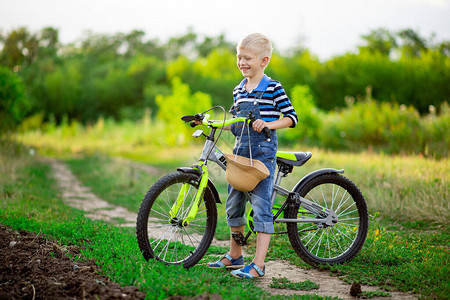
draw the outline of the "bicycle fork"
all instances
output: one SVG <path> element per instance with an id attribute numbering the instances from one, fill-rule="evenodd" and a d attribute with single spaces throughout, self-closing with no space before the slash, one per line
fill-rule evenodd
<path id="1" fill-rule="evenodd" d="M 206 191 L 207 183 L 208 183 L 209 175 L 208 169 L 205 163 L 204 163 L 199 166 L 194 167 L 199 170 L 200 170 L 201 176 L 197 192 L 194 199 L 191 204 L 189 211 L 186 217 L 182 222 L 182 226 L 188 226 L 190 221 L 194 220 L 198 211 L 200 205 Z M 176 217 L 181 207 L 185 202 L 188 195 L 189 187 L 189 183 L 184 183 L 177 197 L 177 199 L 173 205 L 169 213 L 171 218 L 168 223 L 170 223 L 172 219 Z"/>

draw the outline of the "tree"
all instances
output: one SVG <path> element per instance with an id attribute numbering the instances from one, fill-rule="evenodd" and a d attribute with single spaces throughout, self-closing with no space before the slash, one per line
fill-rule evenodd
<path id="1" fill-rule="evenodd" d="M 158 109 L 157 119 L 164 124 L 164 142 L 169 145 L 179 145 L 184 144 L 192 132 L 192 128 L 183 124 L 180 120 L 182 116 L 197 113 L 205 110 L 211 107 L 212 105 L 211 97 L 207 94 L 200 92 L 196 92 L 192 94 L 188 85 L 183 83 L 180 78 L 176 77 L 172 80 L 172 86 L 173 94 L 165 96 L 161 95 L 157 95 L 156 100 L 159 110 Z"/>
<path id="2" fill-rule="evenodd" d="M 43 29 L 42 29 L 38 37 L 39 53 L 39 58 L 48 57 L 55 58 L 60 47 L 58 30 L 55 29 L 51 27 L 47 27 Z"/>
<path id="3" fill-rule="evenodd" d="M 234 50 L 234 45 L 227 41 L 226 40 L 224 34 L 222 34 L 217 37 L 212 37 L 206 36 L 201 43 L 198 43 L 196 49 L 200 57 L 207 57 L 209 54 L 218 49 L 228 49 L 232 51 Z"/>
<path id="4" fill-rule="evenodd" d="M 31 64 L 36 56 L 39 48 L 39 45 L 37 37 L 29 32 L 26 28 L 22 27 L 12 31 L 3 39 L 3 47 L 0 53 L 0 63 L 11 68 L 21 69 L 19 67 L 23 65 L 24 63 Z"/>
<path id="5" fill-rule="evenodd" d="M 420 52 L 428 49 L 426 40 L 423 38 L 417 33 L 411 29 L 405 29 L 398 32 L 398 36 L 402 41 L 402 51 L 403 55 L 410 57 L 420 57 Z"/>
<path id="6" fill-rule="evenodd" d="M 366 51 L 373 53 L 380 53 L 384 55 L 389 56 L 392 49 L 397 47 L 397 42 L 395 36 L 391 34 L 391 32 L 384 28 L 379 28 L 374 30 L 373 30 L 368 34 L 362 36 L 362 39 L 366 41 L 366 45 L 358 47 L 361 52 Z"/>
<path id="7" fill-rule="evenodd" d="M 19 76 L 11 71 L 6 67 L 0 66 L 0 132 L 3 133 L 7 130 L 15 127 L 21 122 L 31 106 L 25 94 L 25 88 Z"/>
<path id="8" fill-rule="evenodd" d="M 164 57 L 164 50 L 159 44 L 157 40 L 148 40 L 146 43 L 144 40 L 145 32 L 140 30 L 134 30 L 128 34 L 124 35 L 123 41 L 126 45 L 126 51 L 125 56 L 132 57 L 141 54 L 153 56 L 157 56 L 158 58 L 163 59 Z"/>
<path id="9" fill-rule="evenodd" d="M 171 59 L 176 58 L 181 55 L 187 56 L 191 58 L 195 57 L 196 55 L 194 51 L 196 47 L 197 34 L 192 31 L 192 28 L 189 28 L 187 33 L 178 37 L 174 37 L 170 38 L 166 46 L 166 58 Z"/>

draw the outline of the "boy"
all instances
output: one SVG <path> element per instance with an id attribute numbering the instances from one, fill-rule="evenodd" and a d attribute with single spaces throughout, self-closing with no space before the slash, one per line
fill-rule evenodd
<path id="1" fill-rule="evenodd" d="M 254 278 L 264 276 L 265 272 L 264 262 L 270 241 L 270 237 L 274 232 L 271 198 L 276 164 L 277 138 L 275 129 L 295 127 L 298 119 L 295 111 L 284 91 L 282 85 L 264 74 L 264 70 L 270 60 L 272 52 L 272 46 L 270 40 L 262 34 L 254 33 L 243 38 L 237 46 L 237 65 L 245 79 L 233 90 L 234 104 L 231 111 L 237 116 L 248 116 L 250 110 L 256 117 L 251 129 L 246 130 L 246 127 L 238 123 L 233 124 L 227 128 L 236 136 L 236 145 L 232 153 L 249 157 L 249 147 L 251 147 L 252 158 L 262 161 L 270 171 L 270 175 L 259 183 L 251 193 L 251 203 L 254 215 L 254 229 L 257 234 L 256 254 L 252 263 L 244 267 L 244 262 L 242 254 L 242 249 L 231 237 L 230 251 L 219 260 L 207 266 L 214 268 L 226 268 L 237 269 L 232 272 L 233 276 L 241 278 Z M 230 227 L 230 232 L 244 232 L 245 221 L 245 201 L 244 194 L 228 185 L 228 197 L 226 202 L 227 222 Z M 267 126 L 270 130 L 270 138 L 266 137 L 262 131 Z M 282 113 L 284 118 L 279 119 Z"/>

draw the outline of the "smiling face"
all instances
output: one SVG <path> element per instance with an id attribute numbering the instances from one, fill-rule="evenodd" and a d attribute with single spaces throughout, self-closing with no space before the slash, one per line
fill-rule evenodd
<path id="1" fill-rule="evenodd" d="M 250 50 L 243 48 L 237 50 L 237 65 L 243 76 L 248 78 L 252 78 L 256 76 L 260 75 L 264 73 L 264 68 L 267 66 L 269 58 L 268 57 L 260 58 L 257 54 Z"/>

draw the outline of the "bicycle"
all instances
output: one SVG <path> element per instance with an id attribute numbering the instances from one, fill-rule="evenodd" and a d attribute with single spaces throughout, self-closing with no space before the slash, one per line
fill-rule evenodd
<path id="1" fill-rule="evenodd" d="M 224 126 L 237 122 L 245 122 L 251 124 L 254 120 L 253 116 L 233 118 L 221 121 L 212 121 L 207 113 L 212 108 L 202 113 L 182 117 L 183 121 L 190 122 L 193 128 L 200 122 L 211 130 L 208 135 L 201 130 L 196 130 L 192 136 L 196 138 L 204 136 L 206 140 L 198 163 L 190 167 L 180 167 L 176 171 L 162 177 L 149 189 L 142 202 L 138 213 L 136 230 L 139 248 L 146 260 L 153 259 L 174 265 L 182 265 L 186 268 L 194 266 L 205 254 L 211 244 L 215 233 L 217 220 L 217 204 L 221 203 L 217 189 L 209 177 L 207 161 L 215 162 L 221 169 L 226 170 L 227 161 L 224 154 L 216 145 Z M 290 190 L 284 188 L 280 185 L 282 179 L 292 172 L 294 167 L 301 167 L 313 156 L 310 152 L 291 152 L 277 151 L 278 170 L 275 178 L 272 196 L 273 214 L 274 223 L 285 223 L 287 231 L 281 233 L 286 233 L 295 252 L 307 263 L 313 266 L 324 264 L 339 264 L 348 261 L 357 255 L 365 241 L 368 229 L 368 214 L 365 199 L 356 185 L 341 174 L 345 171 L 329 168 L 316 170 L 306 175 Z M 250 229 L 247 234 L 232 234 L 232 238 L 240 245 L 246 245 L 249 236 L 253 233 L 252 214 L 251 209 L 247 214 L 248 225 Z M 281 205 L 274 205 L 277 195 L 284 199 Z M 222 128 L 217 138 L 214 138 L 218 128 Z M 246 192 L 246 197 L 250 200 L 250 194 Z"/>

